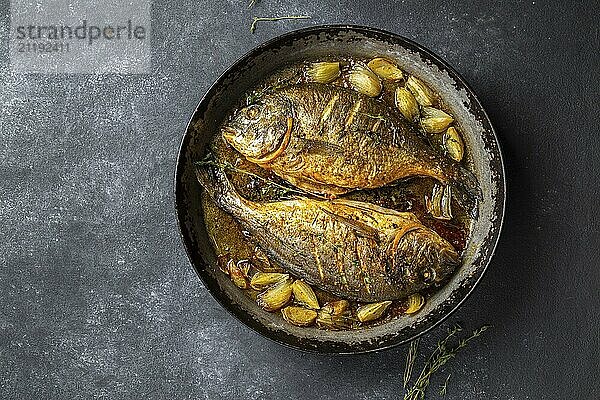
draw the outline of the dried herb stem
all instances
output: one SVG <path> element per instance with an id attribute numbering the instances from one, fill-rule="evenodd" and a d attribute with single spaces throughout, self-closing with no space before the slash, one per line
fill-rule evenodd
<path id="1" fill-rule="evenodd" d="M 384 122 L 387 121 L 385 117 L 381 115 L 375 115 L 367 113 L 362 113 L 362 112 L 359 114 L 365 115 L 365 116 L 370 118 L 379 120 Z"/>
<path id="2" fill-rule="evenodd" d="M 465 338 L 459 339 L 457 344 L 454 347 L 448 346 L 449 341 L 459 333 L 463 329 L 457 325 L 450 329 L 446 337 L 438 343 L 436 348 L 431 354 L 421 372 L 411 388 L 407 392 L 404 397 L 404 400 L 423 400 L 425 397 L 425 392 L 430 383 L 431 376 L 436 372 L 450 360 L 455 357 L 458 352 L 467 345 L 470 341 L 479 336 L 491 326 L 485 326 L 473 331 L 471 335 Z M 448 377 L 444 386 L 447 387 Z"/>
<path id="3" fill-rule="evenodd" d="M 405 369 L 403 379 L 403 385 L 406 389 L 411 378 L 412 373 L 417 354 L 420 339 L 418 338 L 411 342 L 407 355 Z"/>
<path id="4" fill-rule="evenodd" d="M 260 180 L 264 182 L 268 185 L 274 186 L 282 190 L 286 193 L 294 193 L 303 196 L 309 196 L 309 194 L 303 191 L 295 189 L 282 185 L 251 172 L 243 169 L 241 169 L 230 163 L 226 161 L 222 162 L 218 162 L 212 159 L 210 154 L 202 160 L 194 163 L 197 166 L 213 166 L 221 169 L 225 171 L 233 172 L 242 174 L 247 175 Z M 318 196 L 313 194 L 313 196 L 325 199 L 325 197 Z"/>
<path id="5" fill-rule="evenodd" d="M 452 374 L 449 374 L 446 379 L 444 383 L 441 387 L 439 391 L 439 393 L 441 396 L 445 396 L 446 395 L 448 382 L 451 375 Z"/>
<path id="6" fill-rule="evenodd" d="M 248 106 L 255 103 L 264 95 L 265 91 L 266 90 L 262 90 L 258 89 L 260 90 L 255 90 L 251 92 L 246 96 L 246 101 L 245 99 L 246 106 Z"/>
<path id="7" fill-rule="evenodd" d="M 311 17 L 310 16 L 302 15 L 288 15 L 290 16 L 272 17 L 254 17 L 252 23 L 250 27 L 250 32 L 253 33 L 255 32 L 258 22 L 263 21 L 271 21 L 288 20 L 307 19 L 311 19 Z"/>

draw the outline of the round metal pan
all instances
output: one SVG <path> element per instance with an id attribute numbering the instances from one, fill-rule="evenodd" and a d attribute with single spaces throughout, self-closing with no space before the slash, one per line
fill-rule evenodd
<path id="1" fill-rule="evenodd" d="M 191 263 L 208 290 L 220 304 L 242 322 L 260 334 L 279 343 L 301 350 L 332 353 L 358 353 L 378 350 L 404 343 L 426 332 L 450 315 L 465 299 L 478 283 L 492 257 L 501 229 L 505 200 L 505 182 L 502 158 L 497 138 L 488 117 L 474 94 L 458 73 L 433 53 L 412 41 L 391 33 L 367 27 L 334 25 L 330 26 L 318 26 L 291 32 L 260 45 L 235 62 L 212 86 L 200 101 L 189 123 L 180 146 L 175 176 L 175 207 L 183 242 Z M 328 331 L 315 328 L 299 328 L 286 323 L 278 314 L 265 312 L 232 284 L 216 267 L 216 255 L 210 244 L 205 227 L 200 197 L 202 189 L 195 177 L 193 163 L 201 159 L 210 140 L 220 133 L 218 129 L 223 119 L 236 104 L 240 96 L 280 68 L 293 63 L 331 56 L 366 58 L 384 56 L 394 60 L 403 70 L 420 78 L 438 92 L 450 109 L 463 136 L 467 150 L 466 161 L 479 180 L 484 196 L 479 206 L 479 218 L 472 223 L 471 234 L 463 254 L 463 264 L 447 284 L 434 294 L 419 313 L 411 316 L 402 316 L 388 323 L 356 331 Z"/>

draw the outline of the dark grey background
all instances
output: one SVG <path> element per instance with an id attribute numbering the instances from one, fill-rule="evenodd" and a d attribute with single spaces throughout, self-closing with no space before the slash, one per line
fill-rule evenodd
<path id="1" fill-rule="evenodd" d="M 182 398 L 400 399 L 405 346 L 370 355 L 337 357 L 305 354 L 268 342 L 237 322 L 210 297 L 190 267 L 179 239 L 173 209 L 172 179 L 178 145 L 188 119 L 204 91 L 235 59 L 261 42 L 289 30 L 319 23 L 356 23 L 386 29 L 419 42 L 450 62 L 475 89 L 495 126 L 504 151 L 509 189 L 505 225 L 496 254 L 481 284 L 449 322 L 462 322 L 467 329 L 490 323 L 495 327 L 457 356 L 432 382 L 431 398 L 437 398 L 437 388 L 450 372 L 447 399 L 595 399 L 599 397 L 599 235 L 599 47 L 598 2 L 538 1 L 301 1 L 263 0 L 251 11 L 240 1 L 175 1 L 153 2 L 153 73 L 146 76 L 11 75 L 7 57 L 7 29 L 1 29 L 0 127 L 0 398 Z M 248 32 L 251 16 L 289 14 L 311 14 L 313 20 L 263 23 L 254 36 Z M 445 332 L 448 323 L 432 331 L 422 342 L 427 353 Z M 8 26 L 8 2 L 2 0 L 1 26 Z"/>

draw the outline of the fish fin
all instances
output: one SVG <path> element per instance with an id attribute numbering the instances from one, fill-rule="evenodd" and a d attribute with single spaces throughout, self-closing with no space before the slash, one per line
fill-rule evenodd
<path id="1" fill-rule="evenodd" d="M 220 208 L 235 215 L 241 210 L 247 208 L 248 201 L 242 198 L 237 192 L 223 170 L 215 166 L 207 165 L 195 165 L 195 171 L 197 179 L 199 183 Z"/>
<path id="2" fill-rule="evenodd" d="M 336 220 L 348 226 L 354 230 L 360 236 L 372 239 L 378 243 L 380 242 L 380 238 L 378 230 L 360 221 L 353 220 L 338 214 L 323 206 L 318 207 L 324 212 L 329 215 Z"/>
<path id="3" fill-rule="evenodd" d="M 450 177 L 450 183 L 454 189 L 453 194 L 459 204 L 467 213 L 471 218 L 476 219 L 478 218 L 478 204 L 482 197 L 482 192 L 476 176 L 469 170 L 459 165 L 455 170 L 454 175 Z"/>

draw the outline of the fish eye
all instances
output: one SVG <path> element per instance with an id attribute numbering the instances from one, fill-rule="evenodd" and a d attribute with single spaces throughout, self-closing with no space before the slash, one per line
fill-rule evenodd
<path id="1" fill-rule="evenodd" d="M 432 268 L 427 268 L 422 274 L 423 281 L 427 283 L 430 282 L 434 281 L 436 277 L 436 273 L 434 269 Z"/>
<path id="2" fill-rule="evenodd" d="M 247 108 L 246 108 L 244 112 L 247 119 L 252 120 L 256 120 L 258 117 L 260 113 L 260 107 L 256 105 L 254 105 Z"/>

